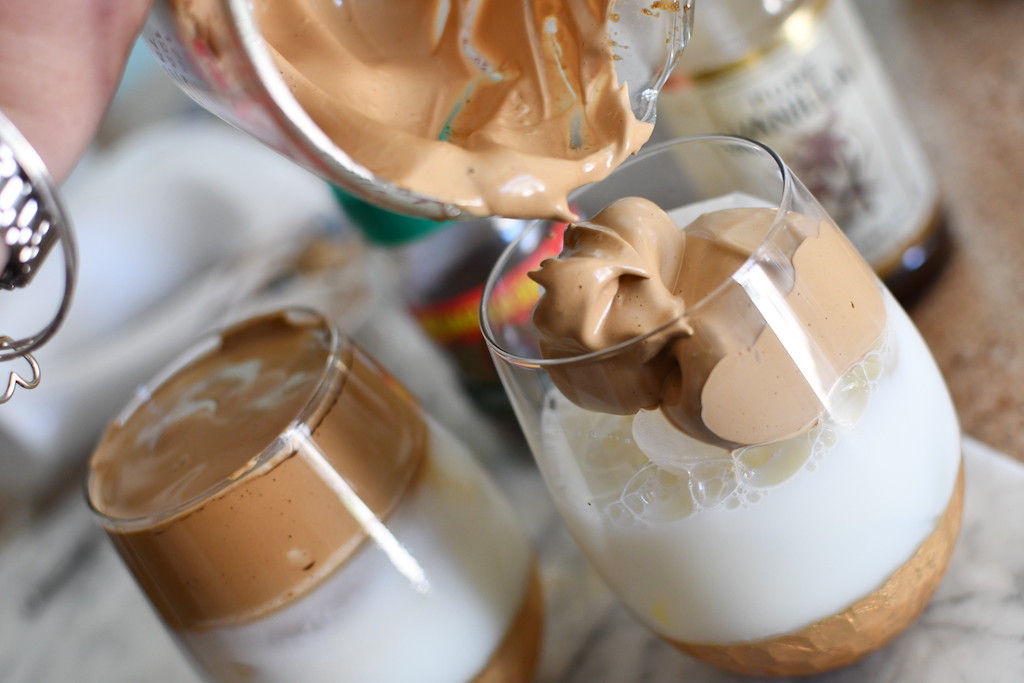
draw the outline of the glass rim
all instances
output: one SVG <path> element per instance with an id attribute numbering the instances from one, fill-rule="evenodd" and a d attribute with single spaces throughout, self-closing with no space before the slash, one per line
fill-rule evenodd
<path id="1" fill-rule="evenodd" d="M 336 381 L 341 377 L 344 364 L 342 356 L 347 345 L 339 330 L 320 311 L 298 306 L 289 306 L 274 311 L 251 316 L 205 333 L 165 365 L 149 380 L 137 388 L 128 402 L 110 422 L 108 426 L 123 425 L 141 409 L 159 388 L 195 363 L 217 352 L 222 346 L 225 338 L 261 321 L 280 317 L 290 322 L 300 320 L 312 329 L 321 330 L 327 333 L 328 344 L 323 365 L 307 400 L 276 436 L 248 460 L 249 464 L 191 497 L 161 510 L 138 516 L 124 517 L 112 515 L 98 508 L 92 496 L 92 486 L 95 476 L 90 455 L 84 486 L 87 507 L 105 528 L 120 532 L 128 532 L 157 525 L 172 519 L 214 498 L 234 486 L 255 476 L 285 454 L 294 452 L 288 436 L 308 434 L 310 423 L 321 407 L 337 390 Z"/>
<path id="2" fill-rule="evenodd" d="M 480 328 L 489 350 L 507 362 L 517 365 L 537 367 L 557 367 L 573 363 L 590 362 L 617 354 L 630 347 L 660 333 L 699 309 L 718 296 L 734 279 L 735 275 L 750 267 L 767 250 L 767 246 L 782 228 L 787 211 L 782 210 L 791 204 L 794 187 L 794 178 L 791 171 L 779 155 L 769 146 L 757 140 L 743 136 L 727 134 L 708 134 L 670 139 L 644 148 L 635 156 L 622 164 L 608 178 L 580 188 L 569 196 L 570 206 L 574 198 L 635 165 L 643 163 L 648 158 L 674 148 L 709 143 L 739 145 L 766 155 L 779 170 L 780 188 L 775 216 L 770 227 L 753 251 L 732 273 L 694 304 L 686 307 L 682 315 L 672 319 L 649 331 L 605 348 L 569 356 L 556 358 L 537 358 L 516 354 L 502 347 L 497 340 L 488 312 L 488 305 L 494 294 L 500 267 L 506 265 L 521 243 L 544 227 L 558 222 L 545 219 L 532 220 L 504 250 L 492 268 L 484 287 L 479 310 Z"/>

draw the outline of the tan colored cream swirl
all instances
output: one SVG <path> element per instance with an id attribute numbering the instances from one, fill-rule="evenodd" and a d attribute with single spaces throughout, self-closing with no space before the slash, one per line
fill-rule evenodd
<path id="1" fill-rule="evenodd" d="M 320 128 L 352 159 L 393 184 L 465 207 L 473 213 L 525 217 L 574 218 L 565 195 L 573 189 L 602 178 L 649 139 L 651 125 L 637 121 L 630 107 L 627 84 L 617 83 L 612 42 L 607 29 L 611 0 L 470 0 L 407 2 L 380 2 L 376 0 L 256 0 L 254 8 L 265 39 L 295 97 Z M 657 11 L 680 11 L 677 6 Z"/>
<path id="2" fill-rule="evenodd" d="M 544 288 L 534 316 L 543 358 L 569 359 L 630 342 L 608 353 L 546 367 L 559 389 L 578 406 L 601 412 L 625 414 L 658 407 L 676 427 L 695 438 L 727 449 L 793 437 L 812 426 L 826 409 L 829 392 L 848 369 L 880 342 L 887 318 L 876 277 L 837 229 L 803 215 L 787 214 L 783 230 L 792 246 L 788 254 L 780 250 L 775 259 L 747 259 L 766 239 L 778 216 L 775 209 L 728 209 L 704 214 L 681 231 L 664 211 L 647 200 L 633 197 L 617 201 L 588 221 L 568 227 L 563 252 L 530 275 Z"/>

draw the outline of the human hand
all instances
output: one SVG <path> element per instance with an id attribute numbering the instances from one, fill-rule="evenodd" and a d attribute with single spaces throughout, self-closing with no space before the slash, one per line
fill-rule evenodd
<path id="1" fill-rule="evenodd" d="M 94 136 L 115 92 L 131 49 L 153 0 L 1 0 L 0 5 L 0 109 L 33 145 L 57 183 L 62 182 L 74 167 Z"/>

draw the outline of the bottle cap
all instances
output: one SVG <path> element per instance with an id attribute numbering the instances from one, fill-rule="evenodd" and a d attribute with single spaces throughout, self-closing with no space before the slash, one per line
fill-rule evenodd
<path id="1" fill-rule="evenodd" d="M 428 235 L 451 223 L 451 221 L 436 221 L 388 211 L 349 194 L 332 183 L 331 188 L 333 193 L 343 210 L 353 223 L 371 243 L 384 246 L 392 246 L 404 244 Z"/>

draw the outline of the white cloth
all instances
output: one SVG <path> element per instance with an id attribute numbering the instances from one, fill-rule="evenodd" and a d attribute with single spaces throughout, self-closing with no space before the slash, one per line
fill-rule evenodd
<path id="1" fill-rule="evenodd" d="M 226 265 L 247 250 L 281 251 L 294 244 L 303 226 L 337 212 L 325 182 L 213 117 L 201 116 L 155 124 L 121 140 L 112 150 L 91 154 L 64 187 L 64 200 L 79 242 L 80 272 L 76 295 L 66 322 L 53 339 L 36 353 L 42 372 L 42 383 L 34 390 L 18 390 L 10 402 L 0 407 L 0 495 L 30 495 L 72 460 L 85 456 L 102 428 L 124 404 L 132 391 L 217 319 L 240 294 L 241 282 L 224 274 Z M 49 320 L 63 289 L 63 265 L 56 249 L 28 289 L 0 295 L 0 332 L 16 338 L 36 332 Z M 20 360 L 0 366 L 5 381 L 9 370 L 27 371 Z"/>

